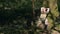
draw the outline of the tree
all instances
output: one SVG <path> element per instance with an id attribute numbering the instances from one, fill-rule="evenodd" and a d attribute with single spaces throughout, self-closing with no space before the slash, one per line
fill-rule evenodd
<path id="1" fill-rule="evenodd" d="M 55 23 L 56 23 L 56 17 L 58 17 L 59 16 L 58 5 L 57 5 L 57 2 L 58 0 L 46 0 L 43 2 L 43 6 L 48 7 L 50 8 L 50 14 L 48 15 L 48 19 L 50 24 L 49 24 L 49 27 L 48 27 L 50 30 L 51 28 L 54 29 L 56 25 Z M 57 22 L 58 23 L 58 22 Z M 53 28 L 52 27 L 53 27 Z"/>
<path id="2" fill-rule="evenodd" d="M 50 9 L 50 13 L 49 13 L 47 18 L 48 18 L 49 23 L 48 28 L 48 30 L 52 31 L 51 28 L 53 29 L 54 29 L 56 25 L 55 22 L 56 24 L 56 19 L 59 15 L 57 3 L 57 0 L 43 0 L 43 6 L 45 7 L 49 7 Z M 57 21 L 57 23 L 58 23 L 58 22 Z M 41 26 L 41 28 L 42 28 L 42 27 Z M 54 28 L 52 28 L 52 27 L 53 27 Z"/>

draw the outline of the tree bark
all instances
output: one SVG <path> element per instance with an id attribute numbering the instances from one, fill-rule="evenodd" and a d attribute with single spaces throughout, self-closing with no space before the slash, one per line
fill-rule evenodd
<path id="1" fill-rule="evenodd" d="M 57 0 L 48 0 L 49 2 L 49 7 L 51 10 L 52 15 L 53 14 L 54 19 L 55 21 L 56 17 L 60 16 L 59 15 L 57 3 Z"/>

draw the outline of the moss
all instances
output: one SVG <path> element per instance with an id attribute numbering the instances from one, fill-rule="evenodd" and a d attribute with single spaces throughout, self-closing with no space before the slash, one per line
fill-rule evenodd
<path id="1" fill-rule="evenodd" d="M 48 23 L 49 21 L 48 29 L 52 29 L 51 28 L 53 25 L 53 20 L 52 19 L 48 17 Z"/>

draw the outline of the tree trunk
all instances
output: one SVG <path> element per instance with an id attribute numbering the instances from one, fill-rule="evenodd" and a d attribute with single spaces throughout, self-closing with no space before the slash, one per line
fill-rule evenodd
<path id="1" fill-rule="evenodd" d="M 56 17 L 60 16 L 59 15 L 57 3 L 57 0 L 48 0 L 49 2 L 49 7 L 51 10 L 52 15 L 53 14 L 54 19 L 55 21 Z"/>
<path id="2" fill-rule="evenodd" d="M 51 27 L 55 26 L 52 24 L 55 24 L 54 20 L 55 22 L 56 18 L 56 17 L 60 16 L 59 15 L 57 3 L 57 0 L 44 0 L 43 3 L 44 8 L 45 7 L 49 7 L 50 9 L 51 14 L 48 15 L 48 19 L 49 23 L 48 28 L 51 29 Z M 54 19 L 51 19 L 49 15 L 52 15 L 50 16 Z"/>
<path id="3" fill-rule="evenodd" d="M 57 3 L 57 0 L 48 0 L 49 4 L 49 6 L 51 14 L 52 20 L 53 18 L 51 25 L 53 23 L 55 25 L 56 16 L 57 18 L 59 15 Z M 50 22 L 51 22 L 51 21 L 50 20 Z"/>
<path id="4" fill-rule="evenodd" d="M 50 15 L 49 13 L 47 18 L 49 22 L 48 29 L 48 30 L 52 29 L 50 28 L 53 27 L 54 22 L 55 24 L 54 20 L 56 20 L 56 17 L 60 16 L 59 15 L 57 3 L 57 0 L 43 0 L 43 7 L 49 7 L 50 9 L 51 14 Z M 39 25 L 39 23 L 42 24 L 39 19 L 37 22 L 38 24 L 36 25 Z M 40 28 L 44 28 L 44 26 L 42 25 L 40 25 Z M 51 19 L 52 16 L 54 18 L 52 19 Z M 51 16 L 51 17 L 50 17 L 50 16 Z"/>

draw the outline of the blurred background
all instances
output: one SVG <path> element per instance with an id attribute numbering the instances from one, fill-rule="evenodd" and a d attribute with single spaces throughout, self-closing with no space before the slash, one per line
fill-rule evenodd
<path id="1" fill-rule="evenodd" d="M 50 11 L 47 17 L 49 21 L 50 25 L 49 23 L 48 31 L 49 30 L 51 34 L 55 34 L 53 33 L 57 34 L 55 33 L 60 34 L 60 0 L 0 0 L 0 34 L 42 34 L 42 30 L 37 28 L 36 29 L 35 21 L 38 19 L 37 16 L 40 16 L 40 8 L 43 6 L 50 8 Z M 36 31 L 37 30 L 39 31 Z"/>

